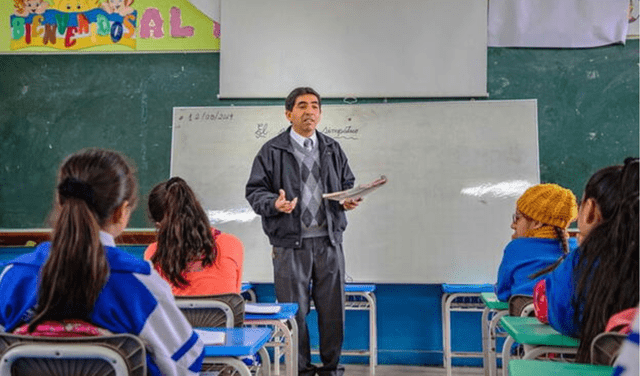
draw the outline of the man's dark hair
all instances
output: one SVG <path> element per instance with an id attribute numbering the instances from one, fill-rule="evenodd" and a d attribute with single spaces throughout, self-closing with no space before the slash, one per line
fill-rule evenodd
<path id="1" fill-rule="evenodd" d="M 292 111 L 296 100 L 299 96 L 307 94 L 311 94 L 317 96 L 319 108 L 321 108 L 321 98 L 319 94 L 312 88 L 308 87 L 298 87 L 289 94 L 285 100 L 285 109 L 288 111 Z"/>

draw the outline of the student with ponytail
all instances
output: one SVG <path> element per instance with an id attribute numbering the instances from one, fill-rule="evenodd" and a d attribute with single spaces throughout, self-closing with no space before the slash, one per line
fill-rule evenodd
<path id="1" fill-rule="evenodd" d="M 149 375 L 196 375 L 202 366 L 203 344 L 176 306 L 169 287 L 153 269 L 149 263 L 134 257 L 116 247 L 114 240 L 126 227 L 137 200 L 137 184 L 132 168 L 122 155 L 115 152 L 101 149 L 85 149 L 67 157 L 59 170 L 52 221 L 52 241 L 40 244 L 33 253 L 21 256 L 9 262 L 0 275 L 0 330 L 22 334 L 47 335 L 45 327 L 65 328 L 67 320 L 100 330 L 87 330 L 88 334 L 113 333 L 131 333 L 141 338 L 148 345 L 147 360 Z M 71 336 L 71 333 L 57 333 L 61 336 Z"/>
<path id="2" fill-rule="evenodd" d="M 526 190 L 518 200 L 516 204 L 516 210 L 511 227 L 514 231 L 512 239 L 505 248 L 503 258 L 499 267 L 495 293 L 499 300 L 507 302 L 512 295 L 533 295 L 533 288 L 542 273 L 577 246 L 575 239 L 569 239 L 567 231 L 568 226 L 577 216 L 577 205 L 575 196 L 571 191 L 556 184 L 538 184 Z"/>
<path id="3" fill-rule="evenodd" d="M 568 255 L 562 263 L 535 286 L 536 316 L 562 333 L 580 339 L 576 361 L 586 363 L 590 361 L 590 345 L 595 336 L 604 331 L 608 320 L 616 313 L 639 305 L 639 266 L 638 262 L 639 246 L 639 163 L 637 158 L 627 158 L 624 164 L 607 167 L 596 172 L 587 182 L 578 213 L 579 248 Z"/>
<path id="4" fill-rule="evenodd" d="M 158 230 L 157 242 L 150 244 L 144 254 L 144 258 L 151 261 L 160 274 L 171 284 L 174 295 L 217 295 L 227 293 L 240 293 L 242 281 L 243 255 L 243 246 L 240 240 L 231 234 L 223 233 L 210 226 L 207 215 L 189 185 L 180 177 L 174 177 L 157 185 L 150 192 L 148 203 L 149 213 Z"/>

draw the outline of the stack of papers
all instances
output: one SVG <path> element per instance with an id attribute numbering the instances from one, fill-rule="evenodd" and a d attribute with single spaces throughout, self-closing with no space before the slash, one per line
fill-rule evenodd
<path id="1" fill-rule="evenodd" d="M 341 203 L 346 199 L 359 200 L 366 195 L 374 191 L 383 185 L 386 184 L 387 180 L 386 176 L 382 175 L 377 179 L 369 183 L 365 184 L 361 184 L 351 189 L 343 191 L 324 194 L 322 197 L 326 199 L 335 200 Z"/>
<path id="2" fill-rule="evenodd" d="M 280 312 L 281 308 L 279 305 L 264 303 L 245 303 L 245 313 L 254 314 L 274 314 Z"/>
<path id="3" fill-rule="evenodd" d="M 205 345 L 223 345 L 225 342 L 225 333 L 220 331 L 211 331 L 199 329 L 194 329 Z"/>

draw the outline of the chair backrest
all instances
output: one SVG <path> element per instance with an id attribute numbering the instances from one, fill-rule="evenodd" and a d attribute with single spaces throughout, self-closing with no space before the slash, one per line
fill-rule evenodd
<path id="1" fill-rule="evenodd" d="M 534 316 L 535 314 L 533 307 L 533 297 L 529 295 L 521 295 L 517 294 L 513 295 L 509 298 L 509 316 Z"/>
<path id="2" fill-rule="evenodd" d="M 145 346 L 139 338 L 130 334 L 116 334 L 108 336 L 63 338 L 26 336 L 7 333 L 0 333 L 0 375 L 23 376 L 69 376 L 82 375 L 105 376 L 146 376 L 147 372 Z"/>
<path id="3" fill-rule="evenodd" d="M 612 366 L 619 355 L 621 345 L 627 337 L 626 334 L 615 332 L 604 332 L 597 335 L 591 342 L 591 363 L 601 365 Z"/>
<path id="4" fill-rule="evenodd" d="M 605 328 L 605 332 L 616 332 L 625 334 L 629 334 L 631 332 L 634 320 L 636 318 L 638 311 L 638 307 L 633 307 L 621 311 L 611 316 L 608 321 Z"/>
<path id="5" fill-rule="evenodd" d="M 230 293 L 231 294 L 188 296 L 175 296 L 176 304 L 193 327 L 242 327 L 244 323 L 245 304 L 245 300 L 240 294 Z"/>

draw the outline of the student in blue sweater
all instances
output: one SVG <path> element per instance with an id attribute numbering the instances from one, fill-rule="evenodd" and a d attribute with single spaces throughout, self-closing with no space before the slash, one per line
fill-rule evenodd
<path id="1" fill-rule="evenodd" d="M 627 158 L 624 164 L 607 167 L 596 172 L 587 182 L 580 206 L 578 221 L 580 246 L 565 259 L 556 269 L 549 273 L 535 287 L 536 316 L 542 321 L 547 322 L 560 333 L 581 339 L 576 358 L 577 362 L 586 363 L 590 362 L 590 346 L 594 337 L 605 330 L 606 324 L 613 315 L 628 308 L 637 307 L 639 299 L 639 163 L 637 158 Z"/>
<path id="2" fill-rule="evenodd" d="M 53 221 L 52 241 L 40 244 L 35 251 L 12 260 L 0 273 L 0 331 L 12 332 L 17 329 L 35 335 L 49 335 L 44 327 L 66 328 L 61 320 L 72 320 L 88 327 L 98 327 L 114 333 L 131 333 L 141 338 L 147 345 L 147 364 L 150 375 L 197 375 L 201 367 L 203 356 L 203 343 L 177 307 L 169 285 L 155 272 L 150 263 L 134 257 L 116 247 L 114 240 L 126 227 L 137 200 L 137 184 L 132 168 L 120 154 L 102 149 L 86 149 L 71 155 L 63 162 L 58 175 Z"/>
<path id="3" fill-rule="evenodd" d="M 540 274 L 577 246 L 575 239 L 569 239 L 567 231 L 568 226 L 577 217 L 577 209 L 576 198 L 570 190 L 555 184 L 539 184 L 526 190 L 516 203 L 516 210 L 511 227 L 514 231 L 512 239 L 506 247 L 499 269 L 495 292 L 499 300 L 508 301 L 511 296 L 518 294 L 532 296 L 535 283 L 541 278 Z"/>

